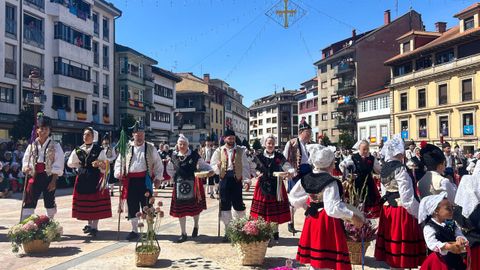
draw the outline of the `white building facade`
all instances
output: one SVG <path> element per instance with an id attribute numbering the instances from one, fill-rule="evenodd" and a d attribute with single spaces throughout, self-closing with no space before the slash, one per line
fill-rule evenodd
<path id="1" fill-rule="evenodd" d="M 322 134 L 328 136 L 328 130 L 321 131 L 318 126 L 319 126 L 320 117 L 319 113 L 318 104 L 319 100 L 318 95 L 318 81 L 316 77 L 312 79 L 303 83 L 302 84 L 301 93 L 298 94 L 298 103 L 299 113 L 298 117 L 300 122 L 303 117 L 312 128 L 312 140 L 318 142 L 318 136 Z M 328 113 L 323 116 L 324 121 L 328 120 Z"/>
<path id="2" fill-rule="evenodd" d="M 388 88 L 373 93 L 359 99 L 358 108 L 358 138 L 366 140 L 370 142 L 372 151 L 378 151 L 380 142 L 383 140 L 385 143 L 390 137 L 390 96 Z"/>

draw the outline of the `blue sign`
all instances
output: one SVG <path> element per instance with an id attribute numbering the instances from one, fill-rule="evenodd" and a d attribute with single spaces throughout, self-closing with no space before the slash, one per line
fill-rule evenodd
<path id="1" fill-rule="evenodd" d="M 463 131 L 464 135 L 473 135 L 474 131 L 473 125 L 465 125 Z"/>
<path id="2" fill-rule="evenodd" d="M 404 131 L 402 131 L 401 134 L 402 139 L 408 139 L 408 131 L 406 130 Z"/>
<path id="3" fill-rule="evenodd" d="M 382 138 L 383 142 L 385 142 L 389 139 L 387 138 L 389 137 L 385 136 L 383 137 Z"/>

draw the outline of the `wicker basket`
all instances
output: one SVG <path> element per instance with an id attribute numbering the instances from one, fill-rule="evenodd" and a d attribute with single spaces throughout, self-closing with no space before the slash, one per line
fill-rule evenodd
<path id="1" fill-rule="evenodd" d="M 362 264 L 362 244 L 361 242 L 347 241 L 347 244 L 349 252 L 350 260 L 351 264 L 359 265 Z M 370 244 L 370 242 L 364 242 L 364 251 L 365 253 Z"/>
<path id="2" fill-rule="evenodd" d="M 50 242 L 45 242 L 42 240 L 34 240 L 32 241 L 26 242 L 21 245 L 23 245 L 23 249 L 27 254 L 38 253 L 42 253 L 48 251 L 50 244 Z"/>
<path id="3" fill-rule="evenodd" d="M 158 252 L 149 253 L 141 252 L 135 252 L 135 256 L 136 264 L 137 267 L 154 266 L 156 263 L 158 259 L 160 252 L 160 250 L 156 251 Z"/>
<path id="4" fill-rule="evenodd" d="M 266 252 L 268 245 L 269 241 L 265 241 L 263 242 L 241 243 L 236 243 L 235 245 L 240 256 L 241 257 L 242 265 L 262 265 L 264 261 Z"/>

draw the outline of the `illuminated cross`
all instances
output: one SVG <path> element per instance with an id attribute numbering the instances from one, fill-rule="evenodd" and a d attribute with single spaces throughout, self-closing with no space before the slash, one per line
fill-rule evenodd
<path id="1" fill-rule="evenodd" d="M 276 13 L 277 15 L 285 17 L 284 18 L 284 28 L 288 28 L 289 24 L 288 19 L 289 14 L 291 16 L 296 14 L 296 9 L 289 10 L 288 7 L 288 1 L 290 0 L 284 0 L 284 10 L 277 10 Z"/>

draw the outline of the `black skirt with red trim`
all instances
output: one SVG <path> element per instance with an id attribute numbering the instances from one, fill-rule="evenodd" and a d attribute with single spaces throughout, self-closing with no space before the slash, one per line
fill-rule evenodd
<path id="1" fill-rule="evenodd" d="M 405 208 L 401 207 L 383 206 L 380 216 L 375 251 L 375 258 L 379 261 L 385 261 L 390 267 L 399 268 L 415 268 L 421 265 L 425 259 L 426 253 L 426 247 L 421 229 L 416 218 L 410 215 Z"/>
<path id="2" fill-rule="evenodd" d="M 81 194 L 77 192 L 78 175 L 77 177 L 76 184 L 75 184 L 73 192 L 72 213 L 72 217 L 81 220 L 95 220 L 104 219 L 112 217 L 112 214 L 110 196 L 108 190 L 98 190 L 94 193 L 88 194 Z"/>
<path id="3" fill-rule="evenodd" d="M 281 188 L 282 196 L 282 201 L 277 201 L 276 195 L 264 194 L 260 187 L 260 181 L 257 181 L 252 202 L 250 216 L 256 219 L 260 216 L 264 218 L 266 221 L 273 222 L 280 224 L 288 222 L 291 220 L 291 216 L 287 192 L 283 184 Z"/>
<path id="4" fill-rule="evenodd" d="M 176 197 L 176 188 L 173 189 L 170 210 L 170 215 L 178 218 L 188 216 L 194 216 L 199 215 L 202 211 L 207 209 L 205 194 L 205 191 L 202 183 L 200 178 L 195 177 L 194 191 L 195 197 L 193 200 L 183 201 L 177 201 Z"/>
<path id="5" fill-rule="evenodd" d="M 323 268 L 341 270 L 348 270 L 352 269 L 351 267 L 348 248 L 344 229 L 341 220 L 334 218 L 328 216 L 324 210 L 322 210 L 314 217 L 308 216 L 305 220 L 298 246 L 298 250 L 296 258 L 300 263 L 309 264 L 313 267 L 318 268 Z"/>

